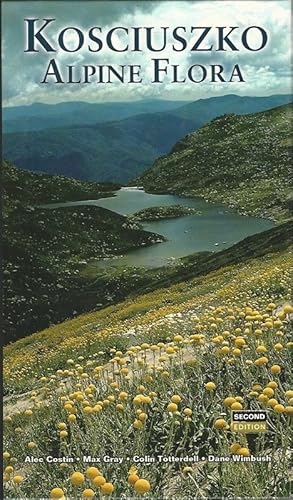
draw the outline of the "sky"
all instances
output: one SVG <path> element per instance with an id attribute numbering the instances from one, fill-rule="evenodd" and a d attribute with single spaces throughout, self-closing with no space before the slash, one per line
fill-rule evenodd
<path id="1" fill-rule="evenodd" d="M 56 103 L 63 101 L 123 101 L 154 98 L 178 100 L 190 100 L 228 94 L 265 96 L 275 94 L 291 93 L 290 66 L 290 0 L 261 0 L 141 1 L 31 1 L 25 1 L 3 1 L 2 8 L 3 105 L 10 106 L 30 104 L 35 102 Z M 92 26 L 102 27 L 102 39 L 107 31 L 115 26 L 130 26 L 155 27 L 155 43 L 159 43 L 162 25 L 170 27 L 170 36 L 166 50 L 153 54 L 144 49 L 142 53 L 115 53 L 105 47 L 100 53 L 89 53 L 86 47 L 75 53 L 67 53 L 59 49 L 54 55 L 41 51 L 31 54 L 25 53 L 26 37 L 25 18 L 52 18 L 57 19 L 43 32 L 54 46 L 58 34 L 65 26 L 75 26 L 87 33 Z M 264 50 L 257 52 L 242 50 L 238 52 L 193 52 L 189 50 L 174 52 L 171 46 L 172 41 L 171 32 L 176 26 L 185 26 L 190 48 L 195 36 L 190 33 L 190 26 L 238 26 L 240 34 L 247 26 L 261 26 L 268 32 L 269 40 Z M 66 65 L 75 65 L 79 72 L 82 65 L 99 65 L 141 64 L 142 84 L 123 84 L 118 82 L 110 84 L 56 84 L 52 77 L 47 85 L 39 83 L 44 77 L 49 60 L 54 57 L 63 71 Z M 152 57 L 169 58 L 170 64 L 180 64 L 180 75 L 185 76 L 188 68 L 195 64 L 206 65 L 208 78 L 198 85 L 187 80 L 185 84 L 172 83 L 170 66 L 160 85 L 151 83 L 153 71 Z M 222 64 L 228 77 L 234 64 L 239 64 L 245 79 L 245 83 L 211 83 L 209 78 L 210 64 Z M 73 32 L 68 32 L 66 39 L 69 48 L 74 46 L 76 40 Z M 125 33 L 119 32 L 114 40 L 121 48 L 125 41 Z M 208 43 L 216 43 L 216 29 L 209 34 Z M 238 32 L 234 40 L 239 41 Z"/>

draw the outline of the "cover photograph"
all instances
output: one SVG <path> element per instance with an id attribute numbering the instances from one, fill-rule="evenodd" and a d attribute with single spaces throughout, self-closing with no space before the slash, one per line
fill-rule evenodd
<path id="1" fill-rule="evenodd" d="M 5 0 L 1 2 L 2 80 L 2 242 L 3 434 L 3 498 L 9 500 L 99 500 L 289 499 L 292 495 L 292 425 L 293 421 L 292 332 L 293 309 L 292 290 L 292 100 L 291 4 L 289 0 L 29 0 L 25 1 Z"/>

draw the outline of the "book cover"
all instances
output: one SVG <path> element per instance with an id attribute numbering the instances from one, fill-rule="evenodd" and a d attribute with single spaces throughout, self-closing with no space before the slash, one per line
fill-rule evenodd
<path id="1" fill-rule="evenodd" d="M 3 490 L 4 499 L 152 499 L 289 498 L 293 491 L 289 467 L 293 402 L 293 389 L 290 358 L 293 305 L 291 299 L 292 179 L 289 168 L 292 160 L 292 93 L 290 69 L 290 2 L 286 0 L 118 1 L 2 1 L 2 98 L 3 112 L 2 209 L 4 381 Z"/>

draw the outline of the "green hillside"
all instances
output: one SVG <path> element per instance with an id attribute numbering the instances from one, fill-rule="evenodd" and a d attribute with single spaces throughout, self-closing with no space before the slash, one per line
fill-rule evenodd
<path id="1" fill-rule="evenodd" d="M 292 151 L 291 129 L 292 119 L 292 105 L 286 105 L 268 111 L 244 116 L 228 115 L 215 119 L 210 123 L 193 133 L 188 135 L 176 144 L 169 155 L 159 158 L 150 169 L 137 179 L 137 183 L 143 185 L 147 191 L 155 192 L 168 192 L 193 196 L 203 196 L 206 200 L 218 202 L 234 207 L 242 213 L 262 216 L 272 218 L 278 221 L 289 219 L 292 206 L 290 170 Z"/>
<path id="2" fill-rule="evenodd" d="M 92 281 L 82 276 L 81 271 L 89 259 L 100 259 L 119 254 L 133 248 L 163 240 L 161 236 L 141 230 L 137 224 L 129 222 L 127 218 L 108 210 L 94 206 L 79 206 L 57 209 L 43 209 L 35 206 L 41 202 L 74 200 L 92 197 L 96 198 L 110 194 L 109 190 L 118 186 L 106 184 L 83 183 L 75 180 L 34 174 L 19 170 L 7 162 L 3 162 L 3 254 L 5 263 L 4 276 L 4 310 L 5 314 L 4 333 L 8 342 L 77 313 L 95 307 L 101 302 L 111 301 L 110 292 L 104 289 L 88 290 Z"/>
<path id="3" fill-rule="evenodd" d="M 95 199 L 112 195 L 113 191 L 119 189 L 120 185 L 112 183 L 82 182 L 78 180 L 71 178 L 59 176 L 51 176 L 44 174 L 36 174 L 16 168 L 11 162 L 3 161 L 2 166 L 3 198 L 4 211 L 6 213 L 16 208 L 18 204 L 22 206 L 27 205 L 36 205 L 49 203 Z"/>

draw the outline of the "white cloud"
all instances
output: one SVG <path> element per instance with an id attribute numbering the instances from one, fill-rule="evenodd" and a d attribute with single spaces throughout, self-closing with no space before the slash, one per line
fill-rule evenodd
<path id="1" fill-rule="evenodd" d="M 4 30 L 4 60 L 3 64 L 5 104 L 12 105 L 28 103 L 36 101 L 53 102 L 68 100 L 84 100 L 88 101 L 111 100 L 130 100 L 146 97 L 159 97 L 171 99 L 195 99 L 221 93 L 235 93 L 243 95 L 262 95 L 290 92 L 290 3 L 286 0 L 275 1 L 261 0 L 247 1 L 239 0 L 229 1 L 219 1 L 153 2 L 86 2 L 70 4 L 66 2 L 43 2 L 38 4 L 22 2 L 17 11 L 11 7 L 19 2 L 5 2 L 3 26 Z M 36 17 L 55 16 L 57 32 L 64 26 L 79 26 L 85 29 L 98 25 L 103 27 L 103 33 L 115 26 L 152 26 L 156 28 L 155 43 L 161 44 L 162 36 L 160 27 L 169 25 L 168 47 L 162 52 L 151 54 L 145 50 L 145 41 L 142 41 L 143 54 L 130 52 L 116 54 L 106 47 L 100 54 L 89 54 L 85 47 L 77 53 L 68 54 L 61 51 L 55 56 L 62 66 L 75 63 L 79 67 L 84 64 L 142 64 L 143 84 L 121 84 L 57 85 L 53 83 L 45 86 L 39 83 L 44 76 L 48 55 L 39 53 L 31 55 L 23 54 L 23 36 L 18 34 L 23 31 L 23 18 L 33 15 L 35 5 Z M 268 32 L 269 38 L 268 46 L 260 52 L 238 51 L 193 53 L 188 50 L 181 52 L 173 52 L 171 31 L 177 26 L 185 26 L 187 30 L 186 36 L 190 41 L 189 48 L 197 37 L 190 34 L 190 26 L 239 26 L 231 38 L 237 46 L 240 42 L 239 34 L 247 27 L 253 25 L 260 25 Z M 227 75 L 234 64 L 238 63 L 242 69 L 246 83 L 213 83 L 206 81 L 200 84 L 189 82 L 182 84 L 171 84 L 169 71 L 162 84 L 151 84 L 153 57 L 168 58 L 171 64 L 180 64 L 180 74 L 185 75 L 189 66 L 196 64 L 206 65 L 209 73 L 209 64 L 223 64 L 227 69 Z M 115 38 L 122 46 L 126 40 L 125 35 L 120 31 Z M 206 42 L 216 44 L 216 29 Z M 68 36 L 69 44 L 74 44 L 77 40 L 71 31 Z M 251 42 L 260 41 L 256 31 L 250 38 Z"/>

